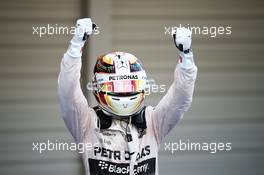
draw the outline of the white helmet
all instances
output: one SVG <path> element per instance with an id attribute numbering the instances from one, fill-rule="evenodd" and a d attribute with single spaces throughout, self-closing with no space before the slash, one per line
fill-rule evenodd
<path id="1" fill-rule="evenodd" d="M 145 72 L 139 59 L 138 59 L 133 55 L 128 53 L 122 52 L 111 52 L 111 53 L 98 57 L 94 69 L 94 83 L 95 87 L 93 92 L 99 104 L 99 107 L 106 112 L 114 116 L 121 117 L 127 117 L 137 113 L 141 110 L 144 105 L 144 100 L 145 96 L 144 92 L 147 78 Z"/>

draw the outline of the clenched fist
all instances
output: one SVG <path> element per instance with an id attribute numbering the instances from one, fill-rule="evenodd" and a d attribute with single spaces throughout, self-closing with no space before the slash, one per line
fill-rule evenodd
<path id="1" fill-rule="evenodd" d="M 90 18 L 85 18 L 81 19 L 78 19 L 76 23 L 75 33 L 71 41 L 71 43 L 67 51 L 68 55 L 69 55 L 74 58 L 80 58 L 82 54 L 81 50 L 84 45 L 86 40 L 88 37 L 88 36 L 92 34 L 93 30 L 96 26 L 92 21 Z"/>
<path id="2" fill-rule="evenodd" d="M 192 39 L 191 36 L 192 38 L 192 33 L 189 29 L 182 27 L 183 28 L 178 28 L 173 32 L 173 36 L 176 47 L 182 52 L 187 53 L 189 53 L 191 46 Z"/>
<path id="3" fill-rule="evenodd" d="M 88 36 L 92 34 L 93 30 L 93 29 L 95 26 L 95 24 L 93 24 L 91 19 L 89 18 L 85 18 L 81 19 L 78 19 L 76 23 L 75 36 L 76 37 L 84 41 L 85 40 L 88 38 L 85 36 Z"/>

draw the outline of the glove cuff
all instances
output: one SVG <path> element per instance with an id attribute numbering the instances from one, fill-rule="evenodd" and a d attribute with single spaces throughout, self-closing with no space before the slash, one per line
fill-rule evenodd
<path id="1" fill-rule="evenodd" d="M 189 53 L 180 52 L 180 56 L 179 61 L 180 67 L 185 69 L 189 69 L 193 68 L 195 64 L 194 65 L 193 55 L 192 51 L 189 51 Z"/>
<path id="2" fill-rule="evenodd" d="M 67 54 L 71 56 L 73 58 L 81 58 L 82 54 L 82 49 L 85 43 L 85 41 L 82 41 L 82 39 L 78 37 L 74 36 L 71 41 L 67 51 Z"/>

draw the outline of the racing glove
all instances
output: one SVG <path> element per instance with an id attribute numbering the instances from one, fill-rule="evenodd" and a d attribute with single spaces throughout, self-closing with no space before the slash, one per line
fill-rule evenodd
<path id="1" fill-rule="evenodd" d="M 178 28 L 174 31 L 173 32 L 173 37 L 175 45 L 178 49 L 180 52 L 180 57 L 179 62 L 181 67 L 187 69 L 192 68 L 194 65 L 193 58 L 193 54 L 191 50 L 192 37 L 192 33 L 189 29 L 182 27 L 183 28 Z"/>
<path id="2" fill-rule="evenodd" d="M 67 54 L 69 55 L 73 58 L 81 58 L 82 54 L 82 49 L 89 35 L 91 35 L 93 30 L 96 26 L 97 25 L 93 24 L 90 18 L 85 18 L 81 19 L 78 19 L 76 23 L 75 32 L 75 33 L 71 41 L 70 42 L 69 49 L 68 47 Z"/>

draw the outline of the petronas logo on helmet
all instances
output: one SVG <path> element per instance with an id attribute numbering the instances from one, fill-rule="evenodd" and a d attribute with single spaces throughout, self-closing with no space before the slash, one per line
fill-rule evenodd
<path id="1" fill-rule="evenodd" d="M 116 80 L 120 80 L 133 79 L 131 80 L 135 79 L 138 79 L 138 75 L 120 75 L 116 76 L 109 76 L 109 81 Z"/>

